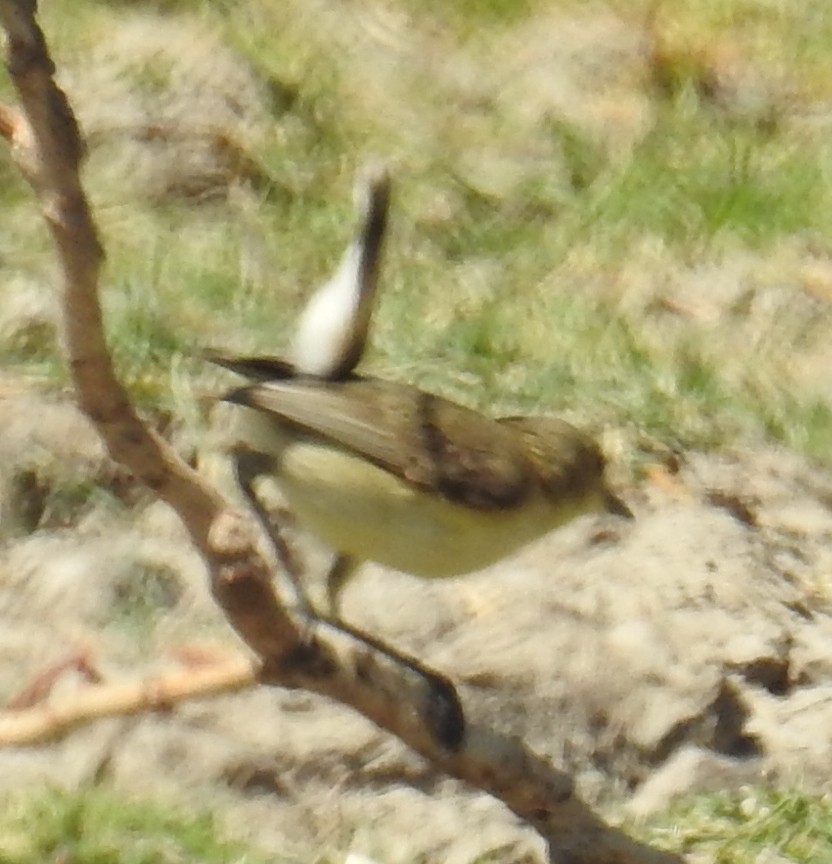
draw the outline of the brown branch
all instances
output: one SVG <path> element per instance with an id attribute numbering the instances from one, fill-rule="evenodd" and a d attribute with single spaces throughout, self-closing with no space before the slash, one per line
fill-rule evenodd
<path id="1" fill-rule="evenodd" d="M 97 287 L 103 253 L 78 173 L 83 152 L 78 126 L 65 96 L 53 81 L 54 66 L 35 16 L 34 0 L 0 0 L 0 21 L 7 34 L 8 67 L 22 110 L 4 109 L 0 115 L 0 133 L 11 140 L 13 154 L 38 197 L 57 250 L 61 273 L 65 348 L 80 405 L 96 425 L 111 455 L 176 510 L 208 566 L 214 595 L 232 625 L 259 658 L 230 677 L 229 687 L 251 675 L 268 684 L 309 689 L 347 704 L 399 738 L 439 768 L 497 797 L 544 836 L 552 860 L 574 864 L 677 864 L 681 858 L 645 847 L 601 822 L 573 793 L 571 778 L 525 749 L 521 742 L 476 725 L 463 727 L 454 689 L 439 676 L 429 675 L 417 664 L 360 635 L 321 621 L 297 621 L 275 594 L 269 565 L 258 551 L 254 524 L 235 511 L 138 417 L 113 369 L 104 336 Z M 111 709 L 135 710 L 148 700 L 135 685 L 127 685 L 125 698 L 105 700 Z M 53 722 L 67 728 L 87 718 L 52 706 Z"/>
<path id="2" fill-rule="evenodd" d="M 31 745 L 57 739 L 79 726 L 103 717 L 123 716 L 148 711 L 171 709 L 176 703 L 189 699 L 239 690 L 257 683 L 257 669 L 250 659 L 240 658 L 198 668 L 157 676 L 143 681 L 90 686 L 55 703 L 44 702 L 23 710 L 7 711 L 0 714 L 0 745 L 11 746 Z"/>

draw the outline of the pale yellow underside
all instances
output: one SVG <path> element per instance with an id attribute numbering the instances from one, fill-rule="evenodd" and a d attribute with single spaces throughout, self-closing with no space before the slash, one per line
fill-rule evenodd
<path id="1" fill-rule="evenodd" d="M 279 460 L 277 479 L 291 510 L 300 524 L 336 550 L 359 560 L 371 560 L 408 573 L 426 578 L 455 576 L 484 568 L 581 513 L 599 507 L 599 501 L 553 503 L 537 491 L 521 507 L 497 511 L 473 510 L 416 489 L 400 478 L 338 447 L 280 432 L 268 419 L 251 417 L 252 411 L 246 411 L 245 438 L 251 446 L 269 452 Z"/>

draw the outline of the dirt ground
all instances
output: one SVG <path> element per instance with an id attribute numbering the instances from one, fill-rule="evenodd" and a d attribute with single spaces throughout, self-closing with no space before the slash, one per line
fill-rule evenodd
<path id="1" fill-rule="evenodd" d="M 432 584 L 370 566 L 345 592 L 344 617 L 445 671 L 459 685 L 468 714 L 518 736 L 577 776 L 582 794 L 600 804 L 624 800 L 630 812 L 643 815 L 666 805 L 676 794 L 762 782 L 823 789 L 832 759 L 832 639 L 832 477 L 785 450 L 773 448 L 727 455 L 686 454 L 676 472 L 656 469 L 626 495 L 638 517 L 630 524 L 607 517 L 586 517 L 484 574 Z M 165 714 L 98 721 L 49 746 L 0 750 L 0 775 L 9 789 L 54 782 L 72 788 L 102 777 L 127 793 L 156 796 L 216 812 L 233 833 L 280 852 L 354 851 L 387 862 L 422 860 L 469 862 L 488 852 L 507 862 L 543 860 L 539 842 L 498 804 L 436 773 L 392 739 L 349 710 L 309 694 L 263 689 L 179 705 Z M 108 476 L 95 435 L 71 405 L 44 399 L 7 380 L 0 390 L 0 526 L 0 695 L 9 699 L 54 665 L 81 649 L 108 682 L 130 680 L 177 667 L 183 647 L 231 653 L 239 647 L 208 596 L 202 568 L 166 507 L 139 499 L 130 510 L 75 500 L 65 491 L 73 475 Z M 60 676 L 52 700 L 86 686 L 77 674 Z M 34 507 L 43 527 L 26 530 Z M 311 554 L 313 570 L 324 564 L 321 554 Z"/>

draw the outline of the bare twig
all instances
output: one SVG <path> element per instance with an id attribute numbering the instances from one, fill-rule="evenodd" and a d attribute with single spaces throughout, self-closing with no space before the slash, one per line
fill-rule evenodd
<path id="1" fill-rule="evenodd" d="M 7 701 L 5 706 L 7 710 L 18 712 L 26 710 L 45 702 L 57 682 L 66 672 L 73 671 L 78 673 L 90 683 L 98 683 L 102 680 L 100 673 L 93 665 L 87 651 L 76 651 L 63 660 L 51 666 L 36 676 L 24 689 L 13 696 Z M 0 732 L 0 745 L 6 743 Z"/>
<path id="2" fill-rule="evenodd" d="M 8 711 L 0 715 L 0 745 L 13 746 L 29 745 L 59 738 L 75 728 L 98 718 L 129 715 L 146 711 L 165 710 L 186 699 L 235 691 L 251 686 L 256 683 L 257 667 L 250 659 L 242 657 L 194 669 L 182 670 L 135 682 L 120 682 L 116 684 L 98 684 L 84 689 L 55 703 L 43 702 L 23 710 Z"/>
<path id="3" fill-rule="evenodd" d="M 57 250 L 61 273 L 65 347 L 80 405 L 96 425 L 111 455 L 176 511 L 208 566 L 214 595 L 230 622 L 258 657 L 229 671 L 228 687 L 237 686 L 252 677 L 269 684 L 303 688 L 329 696 L 351 707 L 392 733 L 439 768 L 492 794 L 539 831 L 548 843 L 551 859 L 572 864 L 671 864 L 682 859 L 644 846 L 604 824 L 573 793 L 572 779 L 525 749 L 521 742 L 476 725 L 458 729 L 454 688 L 439 692 L 421 672 L 357 634 L 327 623 L 297 621 L 274 593 L 269 564 L 259 552 L 254 524 L 233 509 L 137 416 L 113 370 L 104 335 L 97 286 L 103 255 L 78 172 L 84 150 L 72 110 L 53 78 L 54 66 L 36 19 L 34 0 L 0 0 L 0 20 L 7 34 L 8 68 L 21 102 L 21 112 L 6 108 L 0 114 L 0 134 L 11 140 L 13 154 L 39 198 Z M 141 688 L 130 684 L 126 698 L 109 701 L 112 711 L 135 710 L 149 703 Z M 57 725 L 65 729 L 86 718 L 76 715 Z"/>

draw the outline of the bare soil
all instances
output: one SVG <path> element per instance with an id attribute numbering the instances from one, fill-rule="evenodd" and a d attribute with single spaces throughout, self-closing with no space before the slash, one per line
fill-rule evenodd
<path id="1" fill-rule="evenodd" d="M 771 448 L 717 455 L 688 453 L 674 472 L 658 467 L 626 494 L 638 517 L 631 523 L 588 516 L 487 572 L 432 584 L 369 565 L 345 592 L 344 617 L 447 673 L 459 685 L 468 714 L 515 735 L 577 775 L 582 794 L 601 805 L 621 804 L 638 815 L 663 807 L 677 794 L 760 782 L 824 789 L 832 759 L 832 542 L 832 476 L 786 450 Z M 127 794 L 148 795 L 216 812 L 232 833 L 278 851 L 308 856 L 326 850 L 356 851 L 389 862 L 420 860 L 468 862 L 489 851 L 500 861 L 542 861 L 540 843 L 497 803 L 444 777 L 350 710 L 308 694 L 264 689 L 179 705 L 163 714 L 98 721 L 49 746 L 0 750 L 3 788 L 106 781 Z M 65 492 L 79 471 L 117 489 L 91 429 L 70 404 L 47 400 L 7 381 L 0 392 L 2 544 L 0 555 L 0 694 L 7 700 L 67 657 L 82 650 L 107 681 L 130 680 L 177 668 L 182 648 L 231 653 L 240 647 L 208 597 L 202 568 L 167 509 L 139 495 L 128 506 L 74 499 Z M 51 700 L 88 686 L 76 673 L 58 677 Z M 310 569 L 323 568 L 323 554 L 310 548 Z"/>

